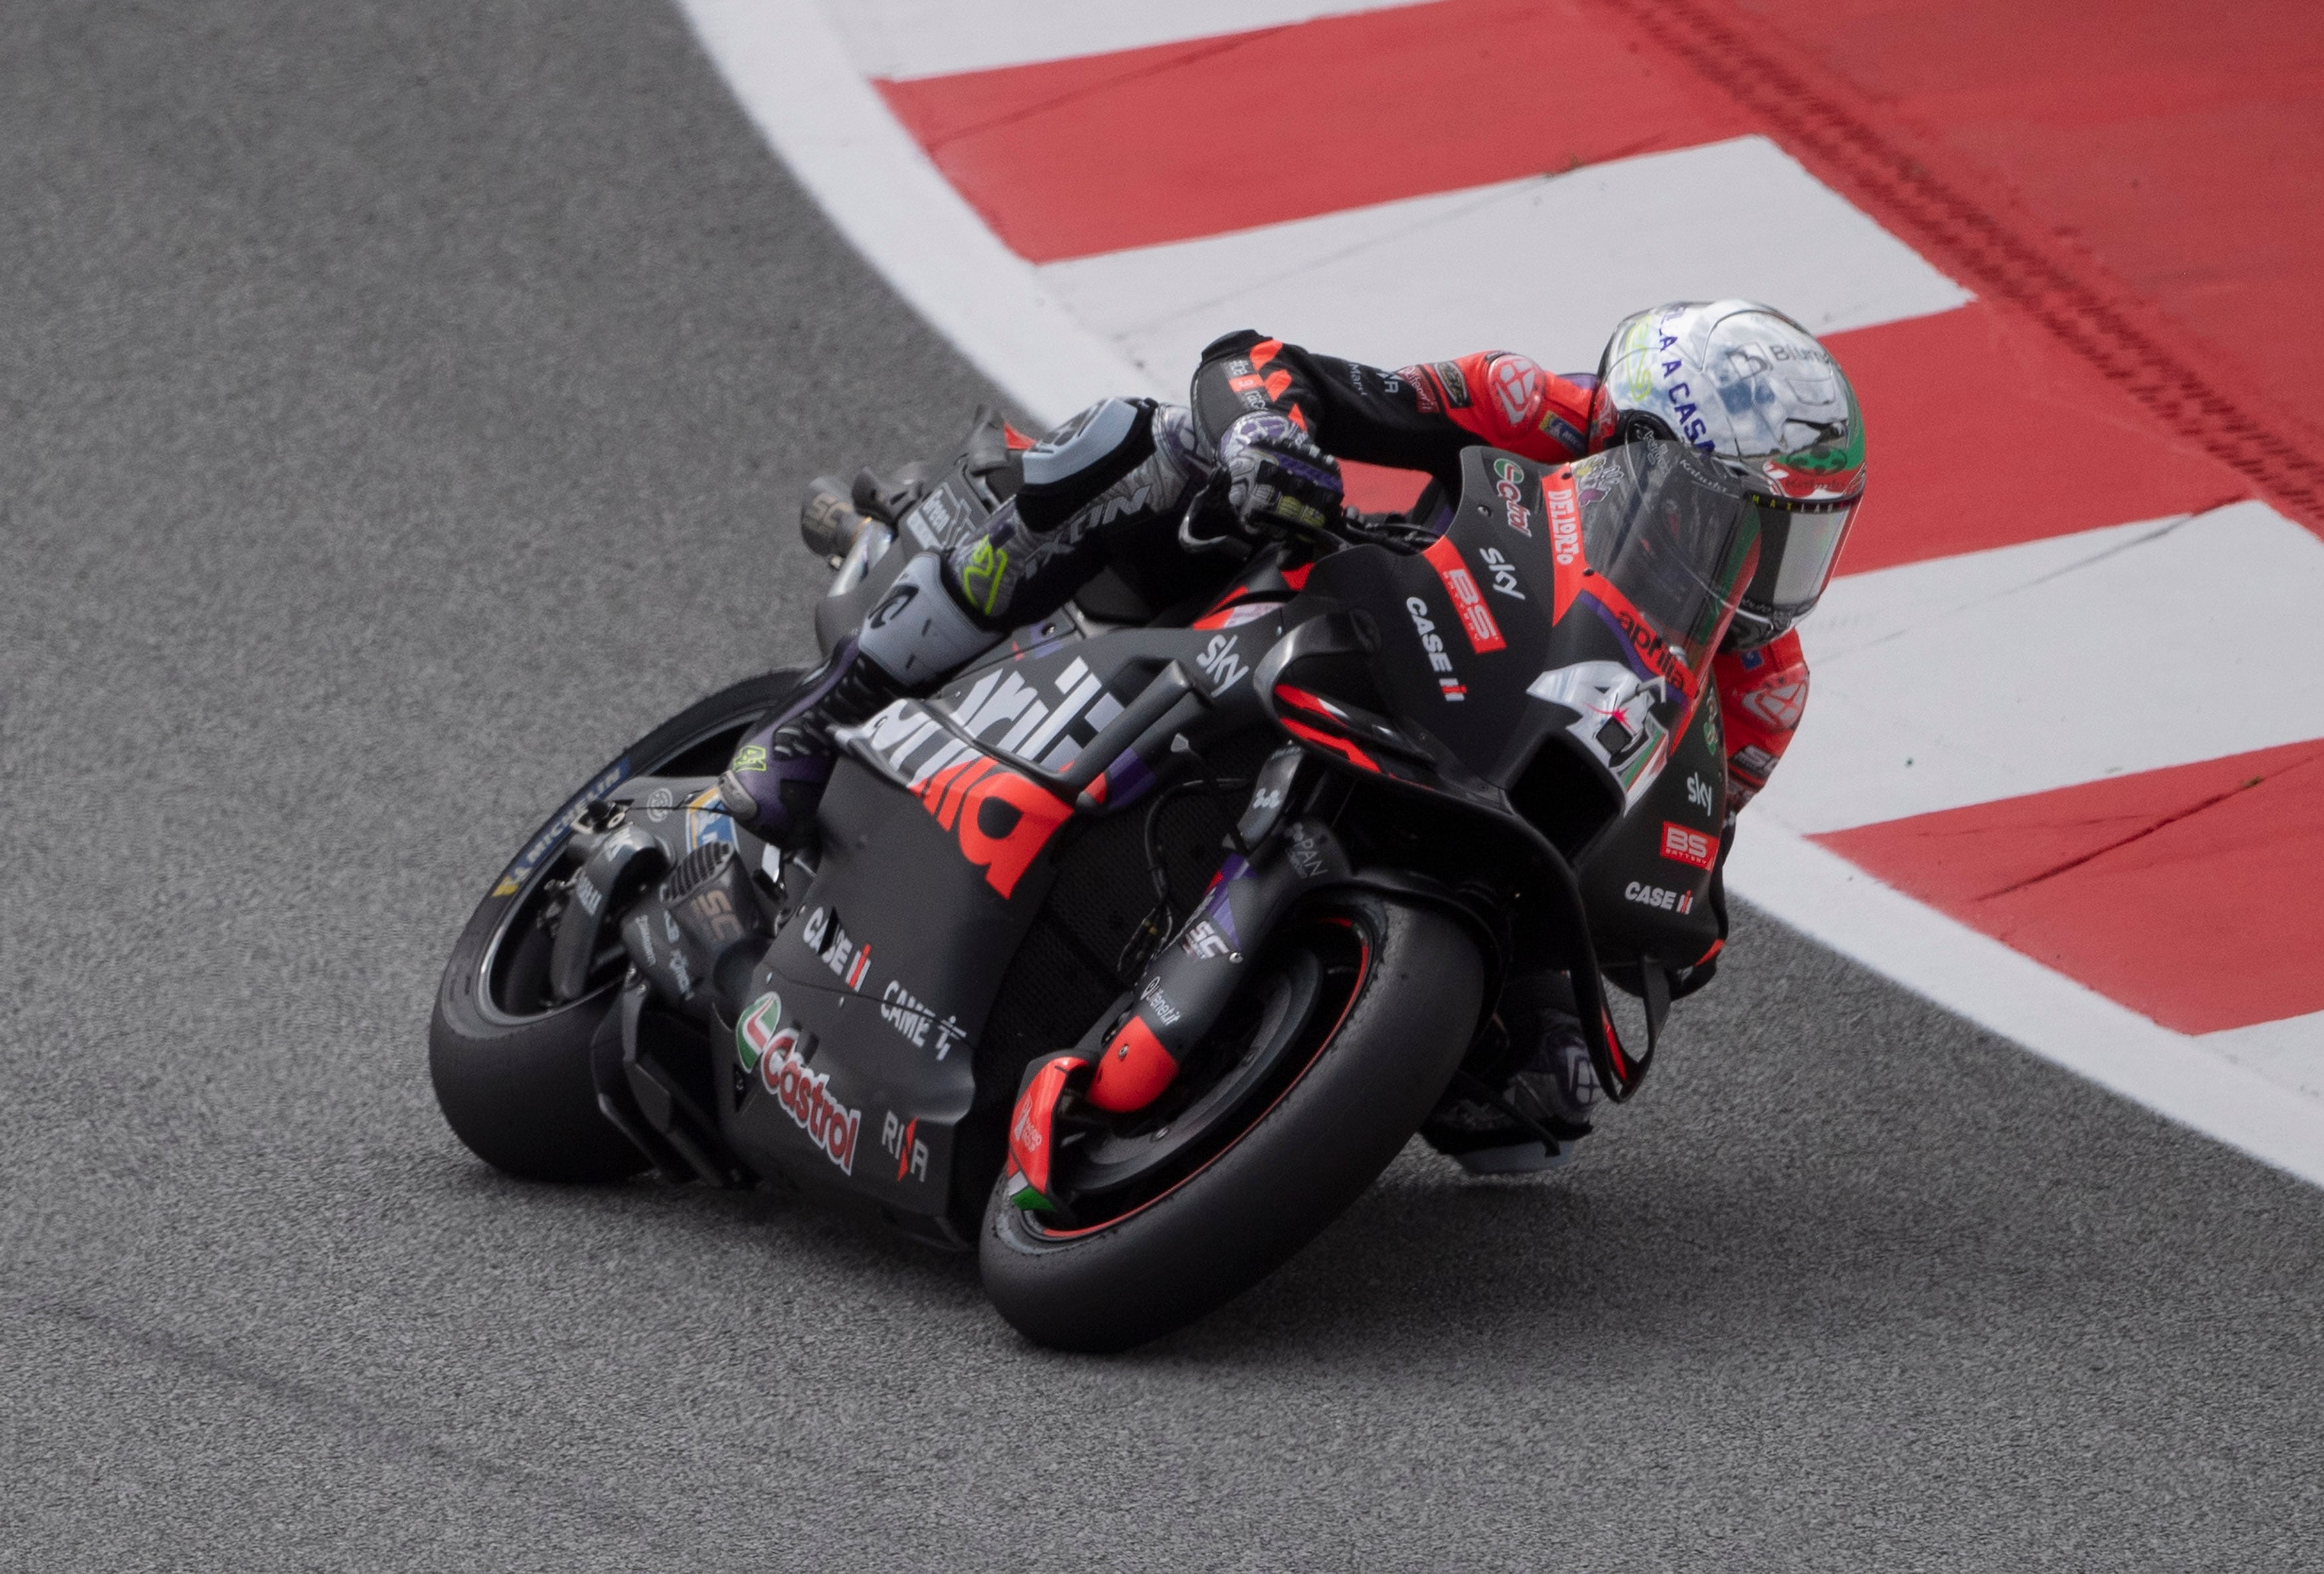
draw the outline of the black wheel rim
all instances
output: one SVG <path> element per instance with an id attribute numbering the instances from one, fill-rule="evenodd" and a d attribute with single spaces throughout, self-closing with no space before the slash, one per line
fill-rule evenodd
<path id="1" fill-rule="evenodd" d="M 1286 925 L 1254 974 L 1253 981 L 1189 1061 L 1178 1083 L 1157 1104 L 1066 1149 L 1060 1156 L 1059 1179 L 1075 1199 L 1074 1225 L 1057 1227 L 1031 1213 L 1018 1214 L 1023 1228 L 1037 1237 L 1064 1242 L 1114 1227 L 1158 1202 L 1229 1153 L 1296 1087 L 1336 1037 L 1369 975 L 1373 946 L 1365 928 L 1347 915 L 1329 914 Z"/>
<path id="2" fill-rule="evenodd" d="M 548 993 L 549 959 L 564 892 L 580 863 L 567 841 L 539 864 L 498 913 L 478 965 L 475 1006 L 486 1020 L 502 1028 L 520 1026 L 600 1004 L 619 985 L 620 968 L 614 968 L 579 996 L 568 1002 L 552 1001 Z M 689 764 L 710 755 L 731 756 L 733 747 L 767 712 L 755 708 L 744 717 L 710 723 L 655 753 L 623 784 L 623 791 L 636 791 L 678 762 Z"/>

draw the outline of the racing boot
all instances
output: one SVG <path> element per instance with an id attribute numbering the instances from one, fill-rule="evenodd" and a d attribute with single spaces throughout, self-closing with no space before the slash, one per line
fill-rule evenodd
<path id="1" fill-rule="evenodd" d="M 719 783 L 722 803 L 738 822 L 763 839 L 788 851 L 810 839 L 815 814 L 836 756 L 832 730 L 865 720 L 903 695 L 924 692 L 1001 637 L 979 626 L 948 593 L 940 556 L 928 552 L 912 560 L 855 634 L 841 642 L 780 713 L 745 737 Z"/>
<path id="2" fill-rule="evenodd" d="M 1461 1074 L 1422 1128 L 1422 1135 L 1472 1174 L 1523 1173 L 1554 1168 L 1569 1161 L 1579 1140 L 1589 1134 L 1601 1093 L 1567 982 L 1554 974 L 1514 981 L 1506 993 L 1499 1022 L 1508 1038 L 1499 1073 Z"/>

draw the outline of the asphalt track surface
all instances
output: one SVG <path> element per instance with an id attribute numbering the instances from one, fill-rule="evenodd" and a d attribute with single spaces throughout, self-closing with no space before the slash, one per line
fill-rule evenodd
<path id="1" fill-rule="evenodd" d="M 813 471 L 937 448 L 982 393 L 975 376 L 871 278 L 751 134 L 673 13 L 645 5 L 11 5 L 0 25 L 0 789 L 14 820 L 1 863 L 0 1569 L 1456 1568 L 2298 1569 L 2324 1563 L 2324 1197 L 2059 1073 L 1747 912 L 1720 986 L 1683 1014 L 1657 1082 L 1556 1177 L 1472 1184 L 1418 1150 L 1288 1269 L 1203 1325 L 1125 1359 L 1065 1358 L 1026 1347 L 982 1303 L 972 1264 L 855 1230 L 780 1195 L 520 1185 L 472 1162 L 437 1117 L 423 1066 L 437 973 L 471 904 L 537 819 L 631 737 L 710 686 L 800 653 L 817 577 L 791 529 L 797 486 Z"/>

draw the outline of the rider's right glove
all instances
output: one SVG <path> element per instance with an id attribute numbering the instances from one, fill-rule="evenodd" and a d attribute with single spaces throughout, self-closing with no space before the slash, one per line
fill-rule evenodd
<path id="1" fill-rule="evenodd" d="M 1338 464 L 1286 416 L 1272 411 L 1256 411 L 1239 417 L 1227 429 L 1217 444 L 1221 467 L 1228 479 L 1228 504 L 1244 525 L 1256 531 L 1289 529 L 1296 532 L 1321 531 L 1340 515 L 1343 502 L 1343 486 Z"/>

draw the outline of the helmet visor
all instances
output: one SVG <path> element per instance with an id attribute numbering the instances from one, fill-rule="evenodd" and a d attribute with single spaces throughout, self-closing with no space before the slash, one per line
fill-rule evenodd
<path id="1" fill-rule="evenodd" d="M 1776 506 L 1762 499 L 1758 507 L 1761 549 L 1757 569 L 1744 597 L 1747 602 L 1766 606 L 1784 616 L 1797 618 L 1813 606 L 1822 593 L 1834 569 L 1857 510 L 1856 499 L 1820 505 Z"/>

